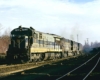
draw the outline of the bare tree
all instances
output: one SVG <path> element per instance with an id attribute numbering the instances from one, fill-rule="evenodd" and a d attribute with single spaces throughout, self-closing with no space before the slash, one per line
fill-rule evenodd
<path id="1" fill-rule="evenodd" d="M 6 53 L 6 52 L 8 48 L 8 46 L 10 42 L 10 36 L 9 38 L 10 34 L 9 36 L 10 32 L 10 29 L 7 29 L 4 33 L 0 38 L 0 53 Z"/>

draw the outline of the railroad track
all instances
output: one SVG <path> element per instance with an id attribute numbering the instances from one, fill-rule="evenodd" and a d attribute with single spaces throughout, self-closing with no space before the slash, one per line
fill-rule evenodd
<path id="1" fill-rule="evenodd" d="M 83 64 L 75 68 L 67 73 L 59 77 L 59 78 L 56 79 L 56 80 L 94 80 L 93 78 L 92 79 L 90 75 L 92 74 L 93 70 L 95 70 L 99 63 L 100 64 L 99 62 L 100 62 L 100 55 L 99 52 L 96 55 L 89 59 L 89 60 L 82 64 Z M 98 70 L 98 69 L 97 69 Z M 89 78 L 88 77 L 89 77 Z M 88 79 L 87 78 L 88 78 Z M 96 80 L 97 80 L 97 79 Z"/>
<path id="2" fill-rule="evenodd" d="M 98 66 L 94 66 L 94 68 L 87 74 L 86 79 L 89 80 L 93 80 L 91 79 L 98 80 L 100 79 L 100 58 L 99 58 L 97 63 L 95 64 Z M 85 79 L 85 78 L 84 77 L 84 79 Z"/>
<path id="3" fill-rule="evenodd" d="M 84 62 L 94 55 L 95 54 L 91 55 L 88 56 L 86 55 L 82 56 L 78 56 L 70 59 L 69 58 L 65 59 L 62 59 L 58 61 L 58 59 L 56 62 L 56 60 L 52 62 L 48 61 L 47 64 L 43 64 L 43 65 L 36 67 L 38 68 L 34 68 L 27 70 L 28 69 L 20 71 L 16 72 L 13 73 L 5 77 L 5 75 L 2 79 L 1 77 L 0 79 L 5 80 L 14 80 L 12 79 L 17 80 L 54 80 L 61 76 L 67 72 L 68 72 L 74 68 L 78 66 L 82 63 Z"/>
<path id="4" fill-rule="evenodd" d="M 8 65 L 1 65 L 0 68 L 0 77 L 4 77 L 9 75 L 15 73 L 21 72 L 27 70 L 39 67 L 44 65 L 53 63 L 64 60 L 71 58 L 74 58 L 72 57 L 67 57 L 69 58 L 58 59 L 46 61 L 39 62 L 29 63 L 22 64 L 10 65 L 6 66 Z M 76 57 L 78 56 L 73 56 Z"/>
<path id="5" fill-rule="evenodd" d="M 99 57 L 96 64 L 95 65 L 90 71 L 83 79 L 84 80 L 86 80 L 88 77 L 97 66 L 100 61 L 100 57 Z"/>

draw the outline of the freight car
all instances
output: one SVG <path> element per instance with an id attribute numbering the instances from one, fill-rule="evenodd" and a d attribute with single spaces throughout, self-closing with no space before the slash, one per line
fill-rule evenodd
<path id="1" fill-rule="evenodd" d="M 67 39 L 64 38 L 60 36 L 55 34 L 45 33 L 38 31 L 37 31 L 33 28 L 32 27 L 28 28 L 19 26 L 19 27 L 12 30 L 11 33 L 11 44 L 10 42 L 9 47 L 7 51 L 7 55 L 6 58 L 8 62 L 16 61 L 17 62 L 25 62 L 29 61 L 27 62 L 41 61 L 43 60 L 61 58 L 69 56 L 73 56 L 79 54 L 80 48 L 82 48 L 80 43 L 78 43 L 74 41 Z"/>

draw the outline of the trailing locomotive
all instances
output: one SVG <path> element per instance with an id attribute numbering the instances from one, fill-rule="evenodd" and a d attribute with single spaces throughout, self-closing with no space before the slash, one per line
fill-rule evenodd
<path id="1" fill-rule="evenodd" d="M 63 37 L 53 34 L 40 32 L 41 31 L 37 31 L 31 27 L 29 28 L 27 28 L 19 26 L 19 27 L 14 29 L 14 30 L 11 31 L 11 44 L 9 44 L 9 49 L 8 47 L 7 55 L 6 57 L 8 62 L 16 61 L 19 62 L 19 61 L 21 62 L 25 62 L 30 61 L 28 62 L 35 61 L 40 61 L 49 59 L 64 58 L 62 57 L 73 56 L 79 54 L 82 49 L 82 45 L 81 44 L 71 40 L 63 38 Z"/>

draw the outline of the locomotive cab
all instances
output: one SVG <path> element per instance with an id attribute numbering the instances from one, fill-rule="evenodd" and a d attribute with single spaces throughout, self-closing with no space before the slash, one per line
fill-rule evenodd
<path id="1" fill-rule="evenodd" d="M 20 28 L 17 28 L 13 30 L 12 29 L 11 36 L 11 44 L 9 46 L 7 53 L 7 60 L 10 61 L 25 61 L 23 60 L 28 61 L 30 52 L 30 47 L 33 42 L 32 33 L 34 32 L 30 29 L 28 28 L 24 28 L 18 27 Z"/>

